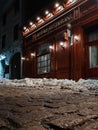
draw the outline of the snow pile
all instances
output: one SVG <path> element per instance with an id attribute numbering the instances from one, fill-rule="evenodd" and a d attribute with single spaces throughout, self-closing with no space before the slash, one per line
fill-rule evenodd
<path id="1" fill-rule="evenodd" d="M 85 91 L 98 89 L 98 80 L 94 80 L 90 79 L 87 80 L 81 79 L 77 82 L 73 81 L 75 80 L 61 79 L 60 80 L 54 79 L 50 79 L 42 78 L 44 79 L 39 78 L 39 79 L 26 78 L 24 79 L 18 80 L 14 79 L 16 80 L 1 79 L 0 80 L 0 86 L 7 87 L 28 87 L 37 88 L 44 89 L 42 88 L 47 89 L 47 88 L 58 89 L 56 88 L 61 89 L 73 90 L 78 91 Z"/>

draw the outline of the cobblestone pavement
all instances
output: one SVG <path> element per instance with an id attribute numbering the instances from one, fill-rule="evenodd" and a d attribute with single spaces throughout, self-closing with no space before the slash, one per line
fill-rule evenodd
<path id="1" fill-rule="evenodd" d="M 0 130 L 98 130 L 98 95 L 97 91 L 95 92 L 75 92 L 69 91 L 62 89 L 38 89 L 22 87 L 18 88 L 10 87 L 1 87 L 0 90 Z"/>

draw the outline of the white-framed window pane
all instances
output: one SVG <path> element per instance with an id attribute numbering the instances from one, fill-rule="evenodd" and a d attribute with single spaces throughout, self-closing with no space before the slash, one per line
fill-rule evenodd
<path id="1" fill-rule="evenodd" d="M 94 68 L 98 66 L 98 46 L 94 46 L 96 45 L 92 46 L 89 46 L 89 66 L 90 68 Z"/>
<path id="2" fill-rule="evenodd" d="M 40 74 L 47 73 L 48 72 L 49 74 L 50 70 L 50 54 L 46 54 L 42 56 L 40 56 L 38 57 L 37 62 L 37 66 L 38 70 L 37 73 Z M 39 59 L 40 59 L 40 60 L 39 61 Z"/>

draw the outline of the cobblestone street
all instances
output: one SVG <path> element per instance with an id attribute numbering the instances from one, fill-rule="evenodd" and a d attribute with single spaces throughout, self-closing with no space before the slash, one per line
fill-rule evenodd
<path id="1" fill-rule="evenodd" d="M 93 91 L 89 92 L 74 92 L 62 89 L 38 89 L 22 87 L 18 88 L 12 87 L 1 87 L 0 90 L 0 130 L 98 130 L 98 93 Z"/>

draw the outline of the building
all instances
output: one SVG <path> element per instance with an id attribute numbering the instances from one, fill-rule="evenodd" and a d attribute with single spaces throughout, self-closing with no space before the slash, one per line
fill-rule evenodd
<path id="1" fill-rule="evenodd" d="M 98 76 L 98 1 L 96 0 L 64 0 L 59 3 L 55 3 L 55 7 L 51 6 L 46 12 L 35 20 L 35 18 L 29 23 L 23 27 L 23 36 L 24 40 L 23 45 L 23 55 L 22 59 L 23 69 L 23 77 L 42 78 L 40 77 L 53 78 L 63 79 L 65 78 L 77 80 L 80 78 L 97 78 Z"/>
<path id="2" fill-rule="evenodd" d="M 1 0 L 0 4 L 1 2 L 0 9 L 1 7 L 0 16 L 0 78 L 5 78 L 16 79 L 14 78 L 18 79 L 22 78 L 22 65 L 21 61 L 22 51 L 22 44 L 23 40 L 21 30 L 21 28 L 24 22 L 29 19 L 29 18 L 34 12 L 34 10 L 36 8 L 37 10 L 37 6 L 36 4 L 35 8 L 34 7 L 34 5 L 32 10 L 32 6 L 33 4 L 32 0 L 25 1 L 23 0 Z"/>

